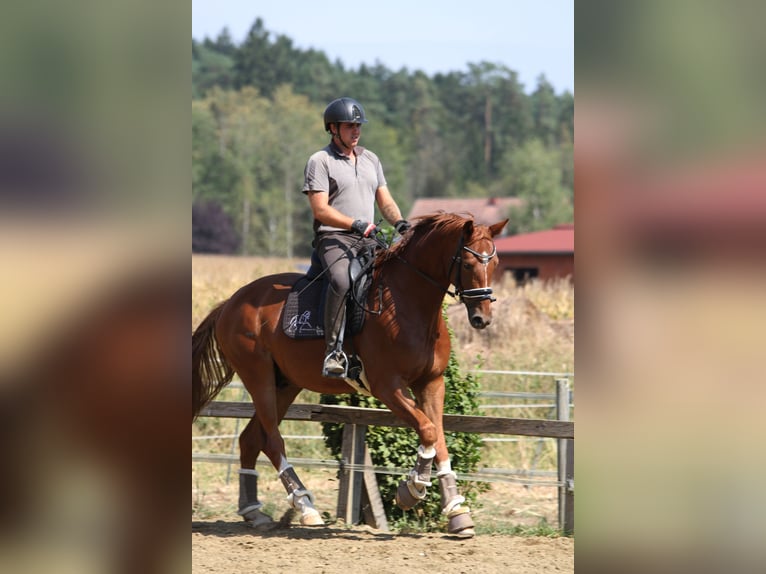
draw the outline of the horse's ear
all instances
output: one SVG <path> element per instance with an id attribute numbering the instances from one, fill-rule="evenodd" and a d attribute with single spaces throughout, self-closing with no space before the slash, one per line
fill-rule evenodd
<path id="1" fill-rule="evenodd" d="M 463 230 L 463 236 L 465 240 L 469 240 L 473 236 L 474 230 L 474 224 L 472 220 L 468 220 L 464 223 Z"/>
<path id="2" fill-rule="evenodd" d="M 489 227 L 492 237 L 498 236 L 509 221 L 509 219 L 494 224 Z"/>

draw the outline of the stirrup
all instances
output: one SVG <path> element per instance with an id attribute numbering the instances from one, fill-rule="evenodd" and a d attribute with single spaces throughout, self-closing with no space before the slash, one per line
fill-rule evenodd
<path id="1" fill-rule="evenodd" d="M 342 349 L 336 349 L 327 354 L 324 360 L 323 366 L 322 375 L 326 377 L 337 378 L 346 378 L 348 370 L 348 357 Z M 335 361 L 341 366 L 343 370 L 338 372 L 328 370 L 328 362 Z"/>

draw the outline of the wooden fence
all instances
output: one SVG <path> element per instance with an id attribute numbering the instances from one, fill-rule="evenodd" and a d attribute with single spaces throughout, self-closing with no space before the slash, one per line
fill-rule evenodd
<path id="1" fill-rule="evenodd" d="M 371 426 L 401 427 L 406 425 L 388 410 L 316 404 L 292 404 L 288 410 L 284 420 L 344 423 L 341 469 L 337 516 L 350 524 L 355 524 L 363 518 L 369 524 L 382 529 L 388 529 L 369 453 L 365 444 L 366 427 Z M 569 420 L 568 392 L 559 392 L 560 397 L 566 395 L 566 403 L 559 403 L 559 420 L 521 419 L 498 417 L 445 414 L 443 420 L 445 430 L 483 434 L 499 434 L 554 438 L 558 440 L 558 452 L 559 526 L 564 533 L 574 533 L 574 423 Z M 210 404 L 201 411 L 200 416 L 232 418 L 251 418 L 254 412 L 251 402 L 228 402 L 218 401 Z"/>

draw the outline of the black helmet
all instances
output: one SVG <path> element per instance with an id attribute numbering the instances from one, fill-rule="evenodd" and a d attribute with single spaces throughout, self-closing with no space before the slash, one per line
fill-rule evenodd
<path id="1" fill-rule="evenodd" d="M 354 99 L 346 97 L 342 97 L 331 102 L 326 108 L 324 114 L 324 122 L 326 131 L 330 131 L 330 124 L 339 122 L 354 123 L 368 123 L 364 110 L 361 105 Z"/>

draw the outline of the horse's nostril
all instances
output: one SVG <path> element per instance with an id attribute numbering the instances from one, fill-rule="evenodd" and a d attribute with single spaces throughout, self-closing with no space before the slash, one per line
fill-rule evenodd
<path id="1" fill-rule="evenodd" d="M 477 316 L 471 319 L 471 323 L 474 328 L 483 328 L 487 324 L 481 317 Z"/>

